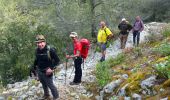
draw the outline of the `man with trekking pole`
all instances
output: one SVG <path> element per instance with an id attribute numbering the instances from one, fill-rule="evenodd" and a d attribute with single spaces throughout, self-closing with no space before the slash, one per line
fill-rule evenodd
<path id="1" fill-rule="evenodd" d="M 74 50 L 73 55 L 66 55 L 67 60 L 68 59 L 73 58 L 74 61 L 75 73 L 74 79 L 71 83 L 70 81 L 70 85 L 79 85 L 81 82 L 82 74 L 82 70 L 81 66 L 82 62 L 81 51 L 82 47 L 80 46 L 82 46 L 78 39 L 78 36 L 76 32 L 71 32 L 70 37 L 72 40 L 74 46 Z"/>
<path id="2" fill-rule="evenodd" d="M 44 92 L 44 96 L 41 98 L 39 99 L 42 100 L 50 99 L 50 96 L 48 88 L 51 90 L 53 97 L 53 99 L 51 100 L 57 100 L 58 97 L 59 99 L 59 94 L 56 87 L 55 86 L 53 82 L 54 67 L 59 64 L 59 60 L 60 61 L 56 53 L 56 52 L 55 48 L 48 48 L 45 37 L 42 35 L 38 35 L 36 36 L 36 40 L 35 42 L 37 46 L 37 48 L 35 52 L 36 52 L 35 55 L 34 68 L 37 68 L 38 77 L 40 82 L 41 82 Z M 50 60 L 49 58 L 48 56 L 50 56 Z"/>

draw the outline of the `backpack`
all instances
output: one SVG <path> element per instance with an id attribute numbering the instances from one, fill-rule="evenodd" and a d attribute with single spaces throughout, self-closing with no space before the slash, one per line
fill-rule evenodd
<path id="1" fill-rule="evenodd" d="M 81 52 L 81 57 L 84 59 L 86 59 L 88 55 L 88 53 L 90 46 L 90 41 L 88 39 L 82 38 L 80 41 L 82 48 L 80 52 Z"/>
<path id="2" fill-rule="evenodd" d="M 48 45 L 47 46 L 47 55 L 49 60 L 52 60 L 50 52 L 51 47 Z"/>
<path id="3" fill-rule="evenodd" d="M 111 37 L 108 36 L 105 28 L 104 31 L 107 37 L 107 41 L 112 39 L 114 36 L 113 37 L 113 32 L 111 30 L 112 34 Z"/>
<path id="4" fill-rule="evenodd" d="M 47 45 L 47 54 L 48 60 L 52 62 L 52 65 L 54 63 L 54 59 L 52 59 L 50 51 L 51 49 L 55 49 L 56 48 L 49 46 L 51 45 Z M 37 48 L 36 50 L 36 55 L 37 53 Z M 54 68 L 55 70 L 55 67 Z"/>
<path id="5" fill-rule="evenodd" d="M 120 24 L 120 30 L 124 32 L 127 32 L 128 28 L 128 24 L 124 23 Z"/>

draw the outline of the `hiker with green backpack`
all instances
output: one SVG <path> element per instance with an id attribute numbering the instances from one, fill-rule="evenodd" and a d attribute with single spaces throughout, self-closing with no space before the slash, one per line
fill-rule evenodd
<path id="1" fill-rule="evenodd" d="M 49 99 L 50 99 L 50 96 L 48 88 L 51 90 L 53 96 L 53 100 L 57 100 L 58 97 L 59 99 L 59 94 L 56 87 L 55 86 L 53 82 L 53 74 L 55 66 L 58 65 L 60 60 L 59 59 L 56 53 L 56 52 L 55 48 L 50 47 L 47 45 L 45 37 L 42 35 L 38 35 L 36 36 L 36 40 L 35 42 L 37 46 L 37 48 L 35 52 L 35 59 L 33 67 L 36 69 L 37 68 L 38 77 L 40 82 L 41 82 L 44 92 L 44 96 L 41 98 L 40 99 L 40 100 Z"/>
<path id="2" fill-rule="evenodd" d="M 84 60 L 82 59 L 86 59 L 87 55 L 88 57 L 88 52 L 90 44 L 90 43 L 87 39 L 83 38 L 85 39 L 80 39 L 79 41 L 78 36 L 79 35 L 75 32 L 71 32 L 69 37 L 73 40 L 72 41 L 74 48 L 73 55 L 66 55 L 67 60 L 68 59 L 72 58 L 74 61 L 75 74 L 74 78 L 72 82 L 70 82 L 70 85 L 79 85 L 81 82 L 82 75 L 82 71 L 81 64 L 82 64 Z"/>
<path id="3" fill-rule="evenodd" d="M 111 38 L 113 35 L 109 28 L 108 29 L 104 21 L 101 21 L 100 24 L 100 28 L 98 32 L 97 40 L 99 45 L 101 49 L 102 57 L 101 55 L 100 62 L 101 62 L 105 61 L 106 49 L 107 40 Z"/>

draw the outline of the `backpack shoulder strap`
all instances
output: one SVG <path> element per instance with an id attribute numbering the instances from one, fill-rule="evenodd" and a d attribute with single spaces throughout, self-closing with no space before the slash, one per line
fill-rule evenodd
<path id="1" fill-rule="evenodd" d="M 108 36 L 107 33 L 106 29 L 108 28 L 105 28 L 104 31 L 106 35 L 107 36 Z"/>
<path id="2" fill-rule="evenodd" d="M 50 53 L 50 49 L 52 48 L 48 45 L 47 46 L 47 55 L 49 60 L 52 60 Z"/>

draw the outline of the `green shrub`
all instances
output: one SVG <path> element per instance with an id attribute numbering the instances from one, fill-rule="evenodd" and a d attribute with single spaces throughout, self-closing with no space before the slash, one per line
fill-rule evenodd
<path id="1" fill-rule="evenodd" d="M 117 58 L 111 58 L 106 61 L 107 64 L 108 62 L 108 66 L 111 67 L 115 66 L 123 62 L 124 60 L 125 62 L 125 58 L 126 59 L 124 54 L 119 54 L 115 57 Z"/>
<path id="2" fill-rule="evenodd" d="M 165 28 L 163 32 L 162 33 L 164 37 L 169 37 L 170 35 L 170 26 L 166 28 Z"/>
<path id="3" fill-rule="evenodd" d="M 162 44 L 154 48 L 153 47 L 153 52 L 155 52 L 161 55 L 162 56 L 166 56 L 170 55 L 170 51 L 169 53 L 170 48 L 170 44 L 166 43 L 162 43 Z"/>
<path id="4" fill-rule="evenodd" d="M 111 58 L 103 62 L 98 63 L 96 66 L 96 75 L 97 81 L 99 85 L 99 86 L 103 87 L 104 86 L 109 82 L 110 82 L 111 78 L 113 74 L 112 67 L 121 63 L 125 60 L 125 58 L 123 54 L 118 54 L 116 58 Z"/>
<path id="5" fill-rule="evenodd" d="M 96 66 L 96 73 L 97 81 L 100 87 L 101 86 L 102 87 L 106 85 L 111 79 L 111 74 L 110 69 L 107 63 L 105 62 L 101 62 L 103 63 L 98 63 Z"/>
<path id="6" fill-rule="evenodd" d="M 160 64 L 155 64 L 155 68 L 157 72 L 160 77 L 169 78 L 170 78 L 170 69 L 169 71 L 170 67 L 170 56 L 167 61 L 159 63 Z"/>

